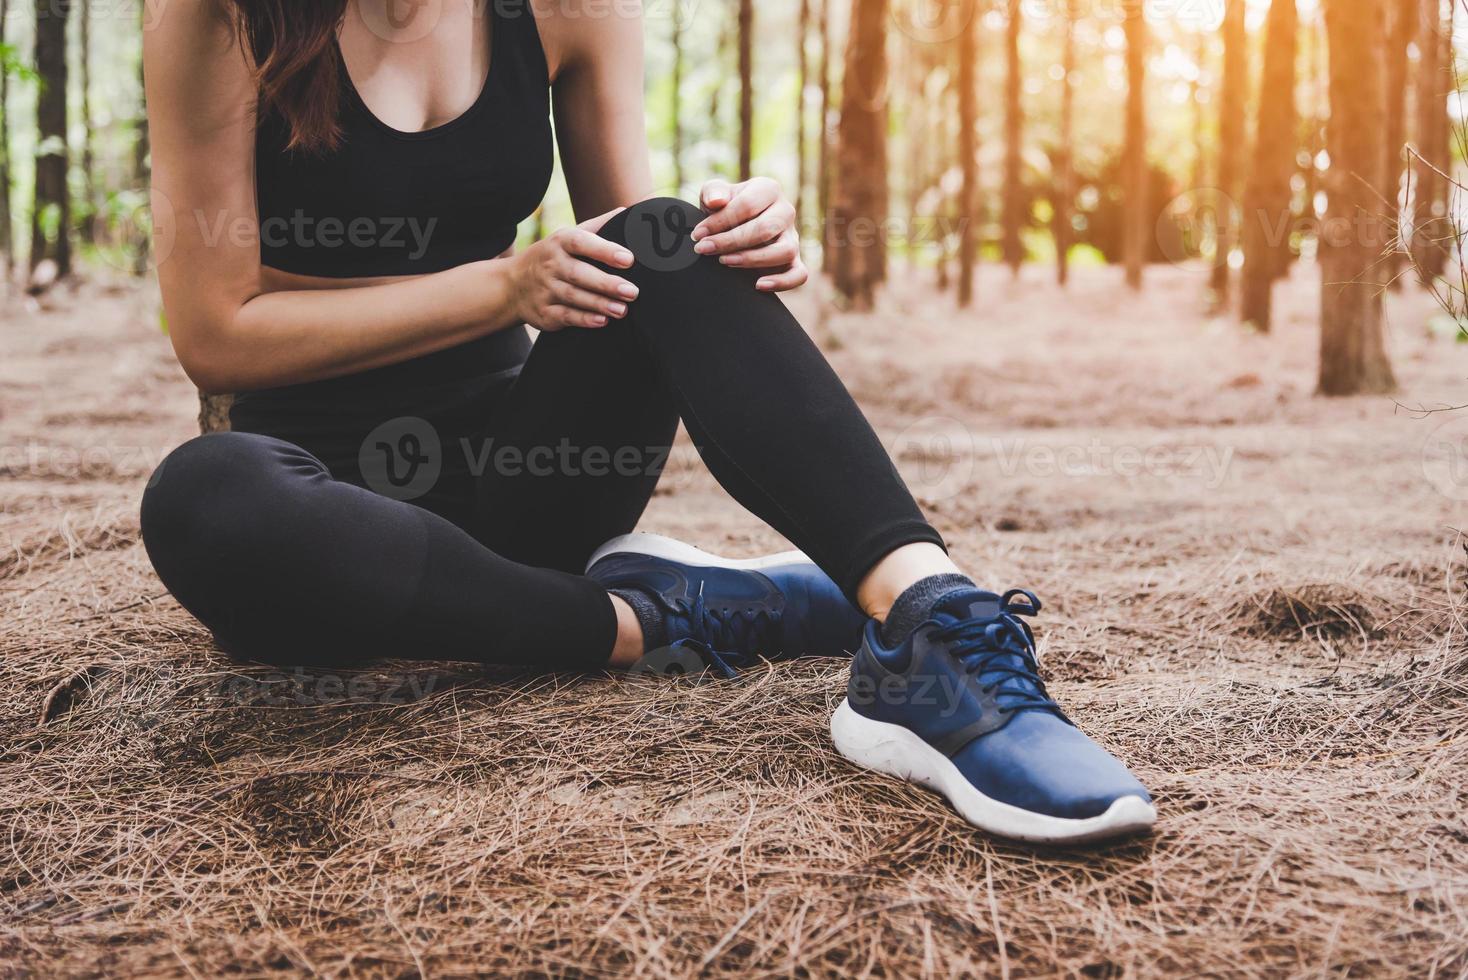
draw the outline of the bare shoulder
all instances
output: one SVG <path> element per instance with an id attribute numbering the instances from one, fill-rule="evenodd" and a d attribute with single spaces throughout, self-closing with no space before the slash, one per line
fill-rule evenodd
<path id="1" fill-rule="evenodd" d="M 565 74 L 625 61 L 641 70 L 644 6 L 642 0 L 524 0 L 535 16 L 545 51 L 552 81 Z"/>

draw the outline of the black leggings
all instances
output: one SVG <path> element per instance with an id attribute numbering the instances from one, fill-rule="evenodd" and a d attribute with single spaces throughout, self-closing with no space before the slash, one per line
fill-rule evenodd
<path id="1" fill-rule="evenodd" d="M 602 667 L 616 638 L 615 612 L 605 591 L 578 573 L 599 543 L 634 529 L 650 498 L 681 417 L 708 469 L 735 499 L 806 552 L 852 597 L 865 573 L 890 550 L 913 542 L 943 543 L 918 509 L 872 429 L 821 354 L 777 297 L 754 290 L 750 275 L 693 253 L 684 233 L 700 216 L 691 205 L 661 198 L 616 216 L 601 233 L 632 248 L 640 261 L 624 274 L 642 290 L 626 319 L 599 330 L 572 329 L 541 335 L 510 390 L 481 424 L 480 439 L 439 446 L 441 453 L 465 451 L 476 464 L 458 509 L 432 486 L 440 467 L 426 446 L 436 436 L 420 418 L 389 421 L 362 445 L 361 465 L 328 464 L 295 443 L 257 432 L 205 435 L 181 446 L 163 462 L 143 496 L 142 527 L 146 549 L 161 579 L 181 604 L 213 631 L 221 647 L 237 656 L 280 663 L 330 662 L 376 656 L 524 664 L 549 669 Z"/>

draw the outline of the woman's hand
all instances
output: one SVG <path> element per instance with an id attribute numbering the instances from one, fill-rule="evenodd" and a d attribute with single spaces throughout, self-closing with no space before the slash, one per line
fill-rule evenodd
<path id="1" fill-rule="evenodd" d="M 639 288 L 625 279 L 605 272 L 585 260 L 595 260 L 617 269 L 632 268 L 635 256 L 627 249 L 595 234 L 607 220 L 623 209 L 619 208 L 573 227 L 561 229 L 507 260 L 511 265 L 517 317 L 541 331 L 557 331 L 567 327 L 598 328 L 627 315 L 627 303 L 637 298 Z"/>
<path id="2" fill-rule="evenodd" d="M 692 233 L 696 252 L 706 255 L 717 255 L 723 264 L 736 268 L 754 269 L 764 273 L 755 286 L 762 291 L 782 291 L 796 288 L 808 280 L 809 272 L 801 257 L 795 207 L 786 198 L 779 184 L 771 178 L 759 177 L 732 185 L 720 179 L 710 180 L 702 189 L 701 203 L 711 214 L 696 226 Z"/>

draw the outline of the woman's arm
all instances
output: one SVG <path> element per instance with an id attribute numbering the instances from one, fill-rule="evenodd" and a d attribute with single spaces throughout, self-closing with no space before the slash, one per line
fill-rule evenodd
<path id="1" fill-rule="evenodd" d="M 230 22 L 215 0 L 179 0 L 145 35 L 144 51 L 154 169 L 154 212 L 161 243 L 159 274 L 173 344 L 184 369 L 203 391 L 233 392 L 309 381 L 362 371 L 451 347 L 524 320 L 546 329 L 602 325 L 620 309 L 613 300 L 623 283 L 578 260 L 584 256 L 627 268 L 618 250 L 585 229 L 566 230 L 522 255 L 474 263 L 434 275 L 384 284 L 333 289 L 267 292 L 262 288 L 254 178 L 255 94 L 252 71 Z"/>

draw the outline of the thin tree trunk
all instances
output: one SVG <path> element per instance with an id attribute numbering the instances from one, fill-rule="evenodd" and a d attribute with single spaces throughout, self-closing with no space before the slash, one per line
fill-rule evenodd
<path id="1" fill-rule="evenodd" d="M 1247 74 L 1246 0 L 1226 0 L 1223 27 L 1224 59 L 1220 105 L 1219 144 L 1217 183 L 1221 198 L 1218 210 L 1217 251 L 1209 280 L 1214 302 L 1220 307 L 1227 307 L 1229 298 L 1230 257 L 1238 238 L 1235 212 L 1240 196 L 1245 133 L 1245 117 Z"/>
<path id="2" fill-rule="evenodd" d="M 3 275 L 7 294 L 12 287 L 15 262 L 14 257 L 14 236 L 12 206 L 12 177 L 9 100 L 9 65 L 5 64 L 3 52 L 7 50 L 7 31 L 10 13 L 10 0 L 0 0 L 0 271 Z"/>
<path id="3" fill-rule="evenodd" d="M 852 0 L 851 34 L 847 46 L 837 150 L 836 184 L 832 215 L 834 242 L 834 286 L 859 311 L 873 308 L 877 286 L 886 278 L 886 249 L 882 232 L 888 210 L 887 163 L 888 79 L 886 36 L 889 0 Z"/>
<path id="4" fill-rule="evenodd" d="M 1416 99 L 1415 150 L 1425 160 L 1414 167 L 1412 258 L 1419 275 L 1427 279 L 1441 275 L 1445 266 L 1447 247 L 1452 235 L 1446 221 L 1446 186 L 1436 171 L 1449 172 L 1449 163 L 1444 128 L 1447 116 L 1445 96 L 1449 88 L 1450 74 L 1443 58 L 1443 20 L 1439 0 L 1421 0 L 1417 46 L 1419 54 Z"/>
<path id="5" fill-rule="evenodd" d="M 809 33 L 810 11 L 810 0 L 800 0 L 797 48 L 798 70 L 798 88 L 796 112 L 796 139 L 797 173 L 795 203 L 797 227 L 804 215 L 805 195 L 807 180 L 807 124 L 806 95 L 809 82 L 806 44 Z"/>
<path id="6" fill-rule="evenodd" d="M 1419 0 L 1387 0 L 1385 10 L 1387 25 L 1386 79 L 1385 90 L 1386 107 L 1383 123 L 1385 138 L 1384 168 L 1381 192 L 1391 234 L 1391 247 L 1384 259 L 1386 278 L 1392 288 L 1399 288 L 1400 273 L 1404 256 L 1400 232 L 1402 228 L 1400 200 L 1406 133 L 1409 50 L 1417 30 Z"/>
<path id="7" fill-rule="evenodd" d="M 1272 286 L 1285 264 L 1280 255 L 1288 252 L 1288 233 L 1292 217 L 1290 212 L 1291 180 L 1295 172 L 1297 117 L 1294 101 L 1298 21 L 1296 0 L 1273 0 L 1269 10 L 1254 158 L 1244 200 L 1242 236 L 1245 260 L 1241 276 L 1241 319 L 1264 332 L 1270 330 Z"/>
<path id="8" fill-rule="evenodd" d="M 1195 59 L 1198 72 L 1190 84 L 1190 97 L 1192 109 L 1192 127 L 1193 157 L 1190 187 L 1196 194 L 1206 187 L 1206 182 L 1205 123 L 1203 103 L 1201 98 L 1203 69 L 1208 59 L 1209 33 L 1199 30 L 1195 36 Z"/>
<path id="9" fill-rule="evenodd" d="M 1075 194 L 1074 179 L 1073 148 L 1074 86 L 1072 77 L 1076 69 L 1075 34 L 1076 0 L 1067 0 L 1065 8 L 1064 38 L 1063 43 L 1059 147 L 1056 155 L 1055 198 L 1053 209 L 1053 236 L 1055 241 L 1057 283 L 1062 287 L 1067 286 L 1069 274 L 1069 251 L 1073 240 L 1072 213 Z"/>
<path id="10" fill-rule="evenodd" d="M 681 102 L 684 67 L 683 30 L 680 5 L 676 3 L 672 6 L 671 29 L 671 42 L 673 50 L 672 80 L 669 111 L 672 134 L 672 152 L 674 172 L 675 196 L 682 195 L 685 178 L 683 159 L 684 152 Z"/>
<path id="11" fill-rule="evenodd" d="M 65 278 L 71 271 L 71 211 L 67 180 L 69 156 L 67 144 L 67 84 L 68 78 L 66 28 L 71 5 L 69 1 L 36 0 L 35 62 L 40 88 L 37 99 L 37 148 L 30 265 L 33 287 L 43 286 L 33 275 L 45 260 L 55 262 L 55 279 Z"/>
<path id="12" fill-rule="evenodd" d="M 739 15 L 740 130 L 739 137 L 739 180 L 745 181 L 750 179 L 752 172 L 752 148 L 754 119 L 752 74 L 753 66 L 753 48 L 754 14 L 753 0 L 740 0 Z"/>
<path id="13" fill-rule="evenodd" d="M 833 269 L 830 199 L 831 185 L 830 161 L 832 145 L 830 114 L 831 110 L 831 56 L 832 45 L 830 8 L 834 0 L 821 0 L 820 28 L 821 46 L 819 69 L 820 101 L 818 132 L 819 136 L 817 171 L 817 206 L 822 229 L 822 269 L 829 274 Z"/>
<path id="14" fill-rule="evenodd" d="M 138 115 L 134 122 L 134 175 L 135 187 L 146 193 L 151 183 L 150 164 L 150 141 L 142 57 L 140 52 L 137 63 L 138 93 Z M 147 275 L 151 261 L 152 247 L 150 236 L 145 233 L 138 235 L 134 252 L 134 274 L 139 277 Z M 148 3 L 139 3 L 140 31 L 148 27 Z"/>
<path id="15" fill-rule="evenodd" d="M 1125 28 L 1128 89 L 1126 104 L 1123 173 L 1124 210 L 1123 249 L 1126 285 L 1133 290 L 1141 289 L 1146 255 L 1147 228 L 1150 209 L 1147 176 L 1148 172 L 1145 85 L 1148 32 L 1140 0 L 1129 0 L 1125 5 Z"/>
<path id="16" fill-rule="evenodd" d="M 1021 230 L 1024 209 L 1021 144 L 1023 129 L 1022 88 L 1022 70 L 1019 45 L 1022 16 L 1022 0 L 1008 0 L 1006 34 L 1006 101 L 1005 124 L 1005 163 L 1002 226 L 1002 252 L 1013 276 L 1019 275 L 1023 257 Z"/>
<path id="17" fill-rule="evenodd" d="M 91 0 L 83 0 L 79 4 L 80 9 L 79 32 L 79 66 L 80 110 L 83 126 L 82 160 L 83 194 L 83 217 L 90 225 L 84 232 L 89 238 L 95 228 L 94 214 L 96 206 L 95 137 L 91 104 L 92 73 L 91 56 Z"/>
<path id="18" fill-rule="evenodd" d="M 1326 174 L 1329 203 L 1322 252 L 1322 295 L 1319 392 L 1328 396 L 1391 391 L 1395 382 L 1385 351 L 1382 329 L 1383 281 L 1379 258 L 1388 234 L 1379 214 L 1379 191 L 1384 160 L 1383 140 L 1378 122 L 1384 109 L 1382 48 L 1383 0 L 1325 0 L 1324 10 L 1329 41 L 1330 112 L 1327 135 L 1331 164 Z"/>
<path id="19" fill-rule="evenodd" d="M 978 194 L 977 147 L 976 143 L 977 105 L 976 81 L 978 53 L 978 16 L 976 12 L 966 17 L 958 38 L 957 65 L 958 134 L 957 147 L 961 176 L 958 205 L 959 235 L 958 258 L 958 290 L 957 301 L 960 308 L 971 306 L 974 293 L 974 276 L 977 257 L 976 218 Z"/>

